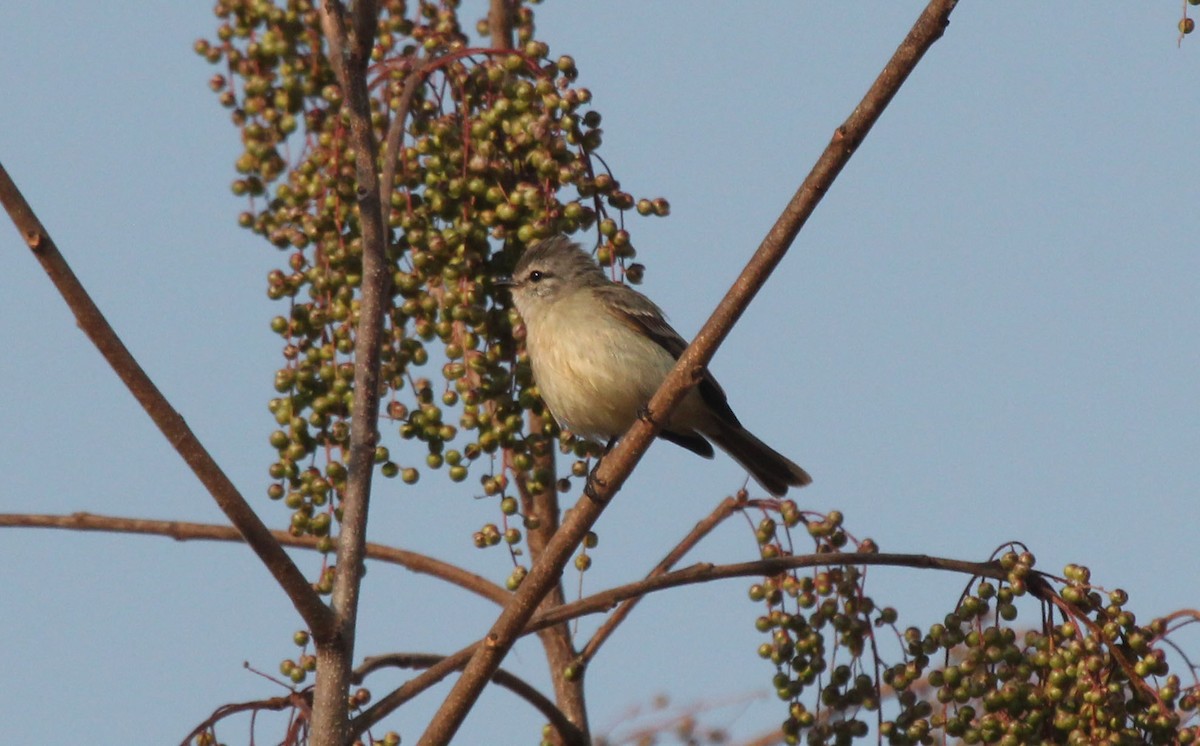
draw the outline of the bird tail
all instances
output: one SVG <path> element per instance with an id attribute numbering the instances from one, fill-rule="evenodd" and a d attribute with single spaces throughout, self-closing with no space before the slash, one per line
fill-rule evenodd
<path id="1" fill-rule="evenodd" d="M 766 491 L 777 497 L 784 495 L 790 487 L 802 487 L 811 483 L 812 479 L 806 471 L 784 456 L 773 449 L 744 428 L 734 424 L 722 422 L 715 432 L 704 433 L 719 447 L 745 468 Z"/>

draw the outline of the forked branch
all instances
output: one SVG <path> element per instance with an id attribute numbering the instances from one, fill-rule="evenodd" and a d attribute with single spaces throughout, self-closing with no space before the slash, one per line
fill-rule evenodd
<path id="1" fill-rule="evenodd" d="M 588 742 L 583 732 L 569 720 L 559 708 L 530 684 L 504 669 L 499 669 L 493 678 L 494 683 L 509 690 L 526 701 L 541 713 L 558 733 L 565 746 L 584 746 Z M 446 656 L 416 653 L 395 653 L 367 658 L 355 671 L 355 681 L 360 682 L 373 672 L 386 667 L 395 667 L 417 669 L 427 669 L 446 660 Z"/>
<path id="2" fill-rule="evenodd" d="M 179 541 L 211 541 L 242 542 L 244 538 L 231 526 L 190 522 L 157 520 L 100 515 L 81 512 L 68 515 L 0 514 L 0 527 L 49 528 L 69 530 L 163 536 Z M 430 556 L 392 546 L 367 542 L 364 555 L 369 559 L 401 566 L 413 572 L 437 578 L 503 606 L 512 595 L 509 591 L 481 576 Z M 271 535 L 280 545 L 313 550 L 318 550 L 320 539 L 312 535 L 295 536 L 285 531 L 272 530 Z"/>
<path id="3" fill-rule="evenodd" d="M 386 259 L 388 232 L 377 170 L 379 149 L 372 121 L 367 75 L 379 12 L 374 0 L 354 0 L 347 29 L 346 8 L 337 0 L 325 0 L 318 5 L 330 63 L 344 94 L 343 111 L 349 122 L 349 145 L 355 154 L 357 208 L 362 250 L 360 310 L 354 338 L 354 384 L 346 487 L 341 496 L 337 556 L 330 602 L 339 634 L 336 640 L 323 644 L 317 640 L 317 675 L 313 696 L 313 746 L 341 746 L 348 742 L 349 719 L 344 705 L 350 683 L 360 591 L 367 543 L 366 535 L 379 414 L 381 353 L 391 276 Z"/>
<path id="4" fill-rule="evenodd" d="M 720 565 L 701 563 L 620 586 L 539 613 L 531 619 L 521 635 L 531 634 L 547 627 L 596 613 L 605 613 L 624 602 L 671 588 L 734 578 L 767 577 L 802 568 L 834 566 L 891 566 L 944 571 L 997 580 L 1007 580 L 1008 572 L 996 561 L 973 562 L 920 554 L 878 553 L 819 553 Z M 450 655 L 379 700 L 355 720 L 352 726 L 354 733 L 360 733 L 385 717 L 392 711 L 463 666 L 472 654 L 487 646 L 485 639 L 471 644 Z M 1061 601 L 1043 574 L 1033 572 L 1026 579 L 1030 595 L 1044 602 L 1053 603 Z"/>
<path id="5" fill-rule="evenodd" d="M 698 523 L 679 544 L 669 552 L 667 556 L 654 567 L 648 575 L 648 579 L 666 574 L 699 542 L 727 518 L 741 508 L 742 502 L 732 497 L 727 497 L 706 517 Z M 594 657 L 604 643 L 627 617 L 640 600 L 641 595 L 624 601 L 611 616 L 609 616 L 583 648 L 579 657 L 581 663 L 585 665 Z"/>
<path id="6" fill-rule="evenodd" d="M 131 354 L 75 275 L 50 236 L 5 169 L 0 164 L 0 200 L 17 229 L 76 318 L 79 325 L 176 451 L 185 461 L 247 543 L 259 557 L 294 605 L 317 641 L 331 639 L 336 633 L 332 613 L 221 468 Z"/>
<path id="7" fill-rule="evenodd" d="M 781 259 L 826 192 L 923 55 L 943 33 L 957 0 L 932 0 L 850 117 L 836 131 L 828 146 L 734 284 L 648 404 L 653 417 L 637 421 L 597 468 L 593 488 L 595 499 L 579 501 L 522 584 L 513 601 L 497 619 L 419 741 L 419 746 L 442 746 L 449 743 L 491 677 L 544 598 L 550 592 L 573 551 L 648 448 L 657 431 L 657 426 L 695 383 L 719 346 Z"/>

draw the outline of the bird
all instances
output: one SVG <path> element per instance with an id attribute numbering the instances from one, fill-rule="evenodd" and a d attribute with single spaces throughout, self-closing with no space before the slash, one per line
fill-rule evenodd
<path id="1" fill-rule="evenodd" d="M 612 281 L 590 254 L 563 234 L 532 244 L 518 260 L 511 275 L 497 278 L 495 284 L 507 288 L 525 327 L 525 346 L 539 395 L 560 427 L 583 439 L 611 446 L 646 410 L 648 403 L 687 346 L 655 302 L 627 285 Z M 771 495 L 782 497 L 790 487 L 802 487 L 813 481 L 807 472 L 748 431 L 733 412 L 717 379 L 706 369 L 697 385 L 686 394 L 662 425 L 657 436 L 705 458 L 714 458 L 713 443 L 740 464 Z"/>

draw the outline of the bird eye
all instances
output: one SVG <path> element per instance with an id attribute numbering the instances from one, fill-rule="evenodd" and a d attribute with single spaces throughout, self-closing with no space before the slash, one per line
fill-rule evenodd
<path id="1" fill-rule="evenodd" d="M 544 274 L 540 271 L 535 270 L 529 273 L 529 281 L 536 283 L 543 279 Z"/>

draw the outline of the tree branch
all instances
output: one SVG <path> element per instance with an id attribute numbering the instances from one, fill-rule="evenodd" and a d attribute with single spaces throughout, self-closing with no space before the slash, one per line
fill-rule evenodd
<path id="1" fill-rule="evenodd" d="M 652 417 L 637 421 L 599 465 L 594 478 L 594 499 L 581 500 L 568 514 L 562 526 L 522 584 L 511 603 L 498 618 L 418 742 L 419 746 L 442 746 L 449 742 L 544 596 L 549 593 L 573 551 L 648 448 L 658 429 L 653 419 L 663 420 L 698 380 L 718 347 L 770 274 L 840 172 L 922 56 L 943 33 L 957 0 L 931 0 L 901 45 L 846 122 L 836 130 L 832 140 L 735 283 L 648 404 Z"/>
<path id="2" fill-rule="evenodd" d="M 577 657 L 570 628 L 563 624 L 542 630 L 537 634 L 545 652 L 557 704 L 576 727 L 584 741 L 590 740 L 584 688 L 583 668 L 578 666 L 573 677 L 565 673 Z M 561 509 L 554 478 L 547 479 L 540 491 L 530 491 L 523 475 L 518 475 L 517 482 L 523 514 L 533 520 L 525 532 L 531 565 L 537 564 L 559 526 Z M 513 10 L 511 0 L 490 0 L 487 19 L 490 44 L 495 50 L 511 50 L 513 46 Z M 540 436 L 546 418 L 531 411 L 528 416 L 529 431 L 539 435 L 531 441 L 543 447 L 532 449 L 533 471 L 553 475 L 557 473 L 555 452 L 553 442 Z M 561 576 L 554 581 L 541 599 L 540 608 L 548 610 L 565 602 Z M 563 739 L 569 734 L 559 731 Z"/>
<path id="3" fill-rule="evenodd" d="M 353 47 L 352 56 L 356 64 L 360 64 L 364 73 L 370 59 L 375 40 L 379 15 L 377 0 L 352 0 L 351 18 L 353 36 L 351 40 Z"/>
<path id="4" fill-rule="evenodd" d="M 352 720 L 351 725 L 351 733 L 355 736 L 364 732 L 379 722 L 396 709 L 422 692 L 440 682 L 447 676 L 463 667 L 481 644 L 477 642 L 465 647 L 441 660 L 380 699 L 376 703 Z"/>
<path id="5" fill-rule="evenodd" d="M 567 676 L 566 672 L 577 656 L 569 626 L 564 623 L 539 631 L 538 636 L 545 652 L 557 702 L 570 719 L 586 737 L 588 726 L 582 669 L 577 669 L 575 676 Z M 559 527 L 560 507 L 553 477 L 538 492 L 530 491 L 523 474 L 518 474 L 516 482 L 521 499 L 522 511 L 527 518 L 533 519 L 525 534 L 531 563 L 536 566 Z M 533 469 L 553 475 L 556 469 L 553 442 L 540 436 L 534 439 Z M 566 602 L 560 575 L 540 602 L 540 608 L 544 610 L 556 607 Z M 532 411 L 529 415 L 530 432 L 540 433 L 544 419 Z"/>
<path id="6" fill-rule="evenodd" d="M 349 145 L 356 154 L 358 217 L 362 247 L 362 277 L 360 314 L 355 328 L 354 379 L 347 482 L 340 504 L 341 511 L 331 604 L 340 638 L 324 645 L 317 641 L 317 676 L 314 692 L 313 742 L 316 746 L 343 746 L 347 741 L 349 720 L 345 704 L 349 687 L 364 556 L 369 502 L 378 434 L 380 357 L 391 276 L 386 260 L 387 232 L 383 211 L 384 200 L 378 180 L 378 149 L 371 119 L 370 99 L 366 77 L 377 22 L 378 8 L 372 0 L 356 0 L 351 21 L 356 38 L 347 36 L 343 5 L 336 0 L 325 0 L 320 6 L 321 25 L 330 53 L 330 60 L 344 95 L 343 106 L 349 118 Z"/>
<path id="7" fill-rule="evenodd" d="M 218 708 L 204 721 L 196 726 L 183 740 L 180 746 L 192 746 L 195 737 L 214 727 L 216 723 L 230 716 L 243 712 L 280 711 L 291 709 L 298 709 L 310 714 L 311 704 L 307 692 L 294 692 L 288 694 L 263 700 L 258 700 L 224 705 Z"/>
<path id="8" fill-rule="evenodd" d="M 0 164 L 0 199 L 17 229 L 75 316 L 78 324 L 176 451 L 181 456 L 286 594 L 316 639 L 330 639 L 334 634 L 334 616 L 248 503 L 177 412 L 158 389 L 125 346 L 77 278 L 49 235 L 4 168 Z"/>
<path id="9" fill-rule="evenodd" d="M 511 49 L 513 45 L 513 37 L 511 0 L 489 0 L 488 33 L 491 46 L 502 49 Z"/>
<path id="10" fill-rule="evenodd" d="M 996 562 L 973 562 L 919 554 L 889 553 L 822 553 L 809 555 L 800 555 L 721 565 L 698 563 L 683 569 L 615 587 L 534 616 L 522 634 L 527 634 L 548 625 L 596 613 L 606 612 L 621 602 L 670 588 L 738 577 L 774 576 L 793 569 L 827 566 L 893 566 L 946 571 L 1006 581 L 1009 573 Z M 1039 600 L 1050 601 L 1058 597 L 1040 573 L 1032 573 L 1028 582 L 1028 591 Z"/>
<path id="11" fill-rule="evenodd" d="M 654 578 L 666 573 L 689 551 L 721 523 L 736 511 L 741 509 L 744 503 L 732 497 L 726 497 L 711 514 L 698 523 L 680 543 L 661 561 L 652 570 L 646 578 Z M 628 616 L 642 597 L 638 596 L 625 601 L 600 627 L 584 647 L 579 656 L 580 663 L 586 664 L 593 658 L 607 639 L 614 633 L 616 629 Z"/>
<path id="12" fill-rule="evenodd" d="M 560 736 L 564 744 L 571 746 L 585 746 L 588 742 L 584 733 L 552 702 L 531 685 L 513 674 L 499 668 L 493 678 L 494 683 L 509 690 L 526 701 L 544 715 Z M 387 667 L 426 669 L 445 660 L 447 656 L 415 653 L 394 653 L 388 655 L 369 657 L 354 670 L 355 682 L 361 682 L 374 671 Z"/>
<path id="13" fill-rule="evenodd" d="M 537 614 L 521 632 L 520 636 L 531 634 L 547 627 L 592 614 L 607 612 L 622 602 L 674 587 L 734 578 L 773 576 L 794 569 L 827 566 L 893 566 L 946 571 L 1007 581 L 1008 573 L 996 561 L 972 562 L 919 554 L 843 553 L 823 553 L 760 560 L 724 565 L 702 563 L 614 588 Z M 486 646 L 487 640 L 481 640 L 464 647 L 384 697 L 355 720 L 352 727 L 355 734 L 363 732 L 401 705 L 463 666 L 474 653 Z M 1033 572 L 1026 579 L 1028 590 L 1037 599 L 1054 603 L 1058 596 L 1041 573 Z"/>
<path id="14" fill-rule="evenodd" d="M 382 220 L 382 203 L 376 171 L 377 150 L 370 118 L 370 105 L 365 76 L 368 56 L 362 56 L 359 43 L 349 59 L 333 63 L 343 89 L 350 122 L 350 146 L 357 153 L 356 166 L 358 209 L 363 250 L 362 263 L 363 278 L 361 304 L 355 339 L 355 374 L 347 486 L 341 500 L 342 514 L 339 531 L 337 565 L 332 605 L 344 632 L 352 632 L 356 608 L 375 449 L 378 433 L 380 349 L 382 344 L 383 319 L 390 278 L 385 259 L 386 236 Z M 332 51 L 346 48 L 347 40 L 340 2 L 328 0 L 321 6 L 322 25 Z M 374 27 L 375 18 L 361 19 L 358 14 L 375 11 L 373 2 L 359 2 L 356 6 L 355 28 Z"/>
<path id="15" fill-rule="evenodd" d="M 164 536 L 179 541 L 202 540 L 210 541 L 243 542 L 244 538 L 233 527 L 213 524 L 128 518 L 79 512 L 69 515 L 0 514 L 0 527 L 52 528 L 70 530 Z M 366 546 L 366 557 L 378 561 L 399 565 L 413 572 L 438 578 L 503 606 L 512 595 L 509 591 L 483 577 L 467 571 L 457 566 L 423 554 L 381 544 L 368 542 Z M 270 534 L 280 545 L 316 550 L 320 539 L 313 536 L 294 536 L 285 531 L 273 530 Z"/>

